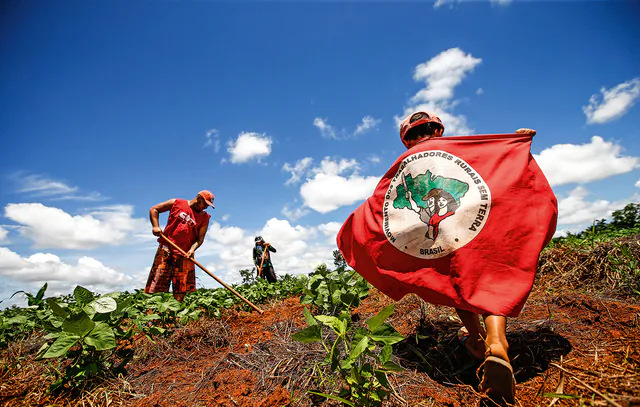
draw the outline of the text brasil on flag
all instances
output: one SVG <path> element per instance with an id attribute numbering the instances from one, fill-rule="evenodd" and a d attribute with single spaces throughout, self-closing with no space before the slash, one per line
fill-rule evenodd
<path id="1" fill-rule="evenodd" d="M 548 182 L 530 152 L 532 134 L 505 134 L 436 138 L 421 142 L 400 156 L 379 182 L 373 194 L 348 217 L 337 236 L 337 244 L 348 264 L 378 289 L 397 301 L 408 293 L 415 293 L 428 302 L 455 307 L 478 313 L 511 316 L 519 315 L 532 287 L 539 255 L 555 232 L 557 217 L 557 200 Z"/>

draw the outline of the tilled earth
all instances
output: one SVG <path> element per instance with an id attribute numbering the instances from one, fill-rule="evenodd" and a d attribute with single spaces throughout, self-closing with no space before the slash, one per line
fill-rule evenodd
<path id="1" fill-rule="evenodd" d="M 336 406 L 338 402 L 313 397 L 306 391 L 312 389 L 337 393 L 341 385 L 339 380 L 328 380 L 331 373 L 319 365 L 325 354 L 320 344 L 303 344 L 291 340 L 291 335 L 306 326 L 298 296 L 264 305 L 264 315 L 237 310 L 226 310 L 220 320 L 203 319 L 177 329 L 171 336 L 152 342 L 141 336 L 137 341 L 134 360 L 129 365 L 126 377 L 105 381 L 94 381 L 78 392 L 53 396 L 46 393 L 47 386 L 53 381 L 53 366 L 33 358 L 44 339 L 37 336 L 13 344 L 0 354 L 0 404 L 7 406 L 192 406 Z M 508 321 L 509 352 L 517 381 L 517 406 L 640 406 L 640 304 L 576 293 L 549 292 L 533 291 L 521 316 Z M 395 303 L 395 314 L 388 321 L 407 339 L 394 346 L 394 360 L 406 369 L 390 376 L 392 394 L 384 406 L 478 406 L 483 397 L 475 391 L 478 384 L 478 368 L 458 342 L 456 334 L 461 325 L 452 309 L 429 305 L 413 295 Z M 352 314 L 353 324 L 361 324 L 393 301 L 373 289 L 371 293 Z"/>

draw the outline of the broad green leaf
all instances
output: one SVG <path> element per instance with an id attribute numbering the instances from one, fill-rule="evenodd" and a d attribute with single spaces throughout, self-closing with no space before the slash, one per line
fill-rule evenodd
<path id="1" fill-rule="evenodd" d="M 369 342 L 369 338 L 365 335 L 356 345 L 356 346 L 352 348 L 350 355 L 350 358 L 355 359 L 362 354 L 367 347 Z"/>
<path id="2" fill-rule="evenodd" d="M 373 331 L 370 336 L 374 341 L 379 342 L 390 345 L 392 345 L 401 341 L 405 338 L 399 333 L 391 326 L 386 324 L 382 324 Z"/>
<path id="3" fill-rule="evenodd" d="M 392 349 L 391 345 L 385 344 L 382 348 L 379 358 L 380 358 L 380 362 L 384 364 L 385 363 L 391 360 L 392 356 Z"/>
<path id="4" fill-rule="evenodd" d="M 88 333 L 94 328 L 95 324 L 83 311 L 82 313 L 77 315 L 73 315 L 68 319 L 63 322 L 62 327 L 63 331 L 71 334 L 80 336 L 84 336 Z"/>
<path id="5" fill-rule="evenodd" d="M 96 313 L 108 313 L 117 310 L 117 305 L 116 301 L 112 298 L 103 296 L 91 302 L 88 306 L 93 308 Z"/>
<path id="6" fill-rule="evenodd" d="M 20 324 L 20 325 L 28 323 L 27 322 L 27 317 L 25 316 L 14 316 L 16 317 L 9 318 L 4 321 L 7 325 Z"/>
<path id="7" fill-rule="evenodd" d="M 88 290 L 85 288 L 81 286 L 77 286 L 74 290 L 74 297 L 78 303 L 82 306 L 84 306 L 91 302 L 94 298 L 93 294 Z"/>
<path id="8" fill-rule="evenodd" d="M 165 332 L 166 331 L 165 329 L 160 327 L 154 327 L 156 326 L 149 328 L 149 332 L 153 335 L 159 335 Z"/>
<path id="9" fill-rule="evenodd" d="M 350 293 L 343 293 L 345 294 L 341 294 L 340 299 L 342 303 L 349 306 L 351 305 L 355 305 L 354 302 L 356 300 L 356 296 L 354 294 Z"/>
<path id="10" fill-rule="evenodd" d="M 61 307 L 60 306 L 53 298 L 49 298 L 46 300 L 54 315 L 61 317 L 66 317 L 68 314 L 66 310 Z"/>
<path id="11" fill-rule="evenodd" d="M 92 303 L 85 305 L 82 309 L 86 315 L 90 317 L 89 318 L 93 320 L 96 314 L 96 312 L 94 308 L 89 305 Z"/>
<path id="12" fill-rule="evenodd" d="M 379 370 L 375 370 L 375 374 L 376 378 L 384 387 L 389 388 L 390 388 L 390 385 L 387 377 L 386 372 Z"/>
<path id="13" fill-rule="evenodd" d="M 315 317 L 319 321 L 334 330 L 338 335 L 343 336 L 346 332 L 347 325 L 346 321 L 341 320 L 336 317 L 323 315 L 319 315 Z"/>
<path id="14" fill-rule="evenodd" d="M 82 370 L 76 375 L 79 376 L 86 377 L 96 375 L 98 371 L 98 367 L 97 367 L 96 363 L 91 363 L 88 365 L 83 367 Z"/>
<path id="15" fill-rule="evenodd" d="M 318 324 L 311 326 L 300 331 L 292 335 L 292 339 L 296 341 L 304 343 L 317 342 L 321 340 L 321 328 Z"/>
<path id="16" fill-rule="evenodd" d="M 61 332 L 53 332 L 44 336 L 44 339 L 48 340 L 53 339 L 57 339 L 60 335 L 64 334 Z M 49 344 L 44 344 L 47 345 Z"/>
<path id="17" fill-rule="evenodd" d="M 67 351 L 81 338 L 76 335 L 63 334 L 56 339 L 56 340 L 47 350 L 43 356 L 43 358 L 53 358 L 58 357 L 66 355 Z"/>
<path id="18" fill-rule="evenodd" d="M 394 310 L 394 304 L 390 304 L 390 305 L 381 310 L 378 314 L 371 318 L 366 321 L 366 323 L 371 331 L 373 331 L 381 325 L 389 316 L 393 314 Z"/>
<path id="19" fill-rule="evenodd" d="M 366 379 L 360 374 L 364 372 L 363 371 L 362 369 L 352 368 L 351 371 L 351 378 L 357 382 L 357 383 L 361 383 Z"/>
<path id="20" fill-rule="evenodd" d="M 386 370 L 397 372 L 404 371 L 404 369 L 398 365 L 391 361 L 389 361 L 385 363 L 384 362 L 383 366 Z"/>
<path id="21" fill-rule="evenodd" d="M 315 319 L 310 312 L 306 306 L 303 310 L 306 322 L 307 322 L 308 326 L 311 326 L 318 325 L 317 321 Z"/>
<path id="22" fill-rule="evenodd" d="M 363 335 L 361 336 L 355 337 L 351 343 L 351 352 L 349 355 L 350 358 L 355 359 L 363 353 L 366 349 L 369 344 L 369 337 Z"/>
<path id="23" fill-rule="evenodd" d="M 334 304 L 340 304 L 342 303 L 341 298 L 342 292 L 339 290 L 337 290 L 333 292 L 331 297 L 333 305 Z"/>
<path id="24" fill-rule="evenodd" d="M 102 322 L 98 322 L 95 326 L 91 332 L 84 339 L 85 343 L 96 348 L 96 350 L 105 350 L 115 348 L 116 346 L 115 336 L 112 328 L 107 324 Z"/>
<path id="25" fill-rule="evenodd" d="M 354 360 L 349 358 L 342 360 L 341 365 L 341 369 L 346 370 L 348 370 L 352 368 L 353 366 Z"/>
<path id="26" fill-rule="evenodd" d="M 42 287 L 38 292 L 35 299 L 36 299 L 37 303 L 41 301 L 48 286 L 48 283 L 45 283 Z"/>

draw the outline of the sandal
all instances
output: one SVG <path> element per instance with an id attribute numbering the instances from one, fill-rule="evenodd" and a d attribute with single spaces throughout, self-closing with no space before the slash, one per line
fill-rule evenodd
<path id="1" fill-rule="evenodd" d="M 515 397 L 516 385 L 515 378 L 513 374 L 513 369 L 509 362 L 494 356 L 487 356 L 484 362 L 479 369 L 484 368 L 483 376 L 478 391 L 486 393 L 489 398 L 498 406 L 511 405 L 515 402 Z"/>

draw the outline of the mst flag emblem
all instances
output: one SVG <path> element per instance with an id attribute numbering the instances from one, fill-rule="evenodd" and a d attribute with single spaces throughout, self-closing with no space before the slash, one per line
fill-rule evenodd
<path id="1" fill-rule="evenodd" d="M 532 134 L 507 134 L 435 138 L 420 142 L 398 158 L 380 181 L 372 195 L 350 215 L 343 225 L 337 237 L 338 246 L 348 264 L 378 289 L 397 301 L 408 293 L 416 293 L 428 302 L 451 306 L 482 314 L 518 316 L 533 285 L 539 254 L 554 234 L 557 216 L 557 201 L 546 179 L 530 153 Z"/>
<path id="2" fill-rule="evenodd" d="M 409 155 L 403 160 L 388 187 L 383 207 L 384 225 L 384 233 L 389 242 L 399 250 L 418 258 L 433 259 L 445 256 L 470 242 L 482 230 L 491 209 L 491 193 L 485 181 L 470 165 L 461 158 L 440 150 L 433 150 Z"/>

